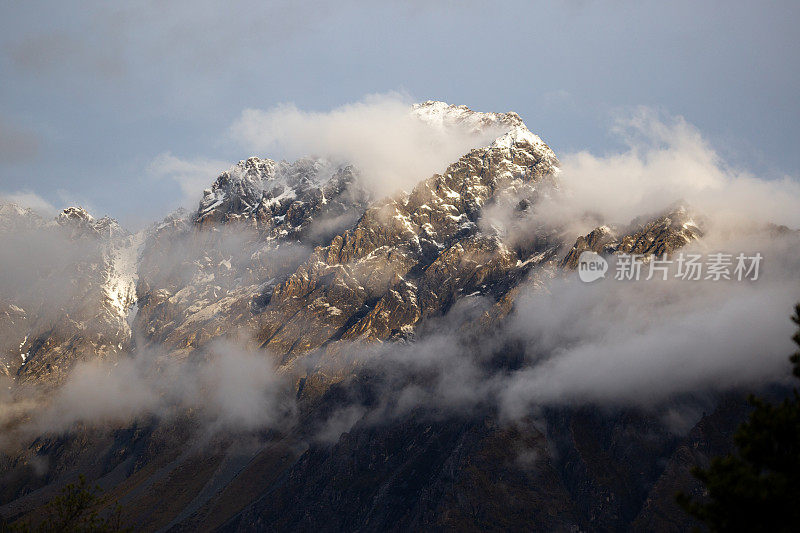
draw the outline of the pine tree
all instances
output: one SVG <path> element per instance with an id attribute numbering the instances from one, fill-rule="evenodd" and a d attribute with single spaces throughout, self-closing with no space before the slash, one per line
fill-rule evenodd
<path id="1" fill-rule="evenodd" d="M 706 525 L 712 531 L 800 531 L 800 392 L 795 388 L 791 396 L 779 404 L 775 405 L 751 395 L 749 400 L 753 408 L 748 420 L 740 426 L 734 437 L 737 451 L 729 455 L 712 459 L 708 469 L 695 468 L 692 473 L 705 485 L 707 497 L 704 501 L 695 501 L 685 494 L 678 494 L 678 502 L 686 511 Z M 799 349 L 790 357 L 795 377 L 800 378 L 800 329 L 792 336 Z M 800 327 L 800 304 L 797 304 L 792 320 Z"/>
<path id="2" fill-rule="evenodd" d="M 24 522 L 10 526 L 4 524 L 0 531 L 11 531 L 52 533 L 93 533 L 122 532 L 130 530 L 121 526 L 121 508 L 117 505 L 112 505 L 110 514 L 105 517 L 101 516 L 99 510 L 109 505 L 107 499 L 102 496 L 102 489 L 98 486 L 90 486 L 82 474 L 77 483 L 71 483 L 63 487 L 59 496 L 55 497 L 46 507 L 44 520 L 36 526 Z"/>

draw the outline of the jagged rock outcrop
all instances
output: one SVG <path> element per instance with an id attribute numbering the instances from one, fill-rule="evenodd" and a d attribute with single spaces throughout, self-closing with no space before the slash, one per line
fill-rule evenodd
<path id="1" fill-rule="evenodd" d="M 221 174 L 210 188 L 205 190 L 196 215 L 196 224 L 201 228 L 212 228 L 221 223 L 239 222 L 257 228 L 264 240 L 299 240 L 311 244 L 324 242 L 342 226 L 346 227 L 361 215 L 369 199 L 369 193 L 359 184 L 356 171 L 352 166 L 335 164 L 323 159 L 301 159 L 292 163 L 251 157 Z"/>
<path id="2" fill-rule="evenodd" d="M 262 346 L 283 355 L 283 362 L 337 340 L 386 339 L 395 334 L 413 329 L 419 320 L 446 312 L 457 299 L 468 294 L 496 292 L 499 297 L 508 287 L 503 284 L 528 257 L 521 257 L 497 236 L 480 230 L 478 224 L 483 207 L 502 192 L 533 185 L 555 171 L 557 162 L 554 154 L 541 140 L 522 126 L 517 125 L 489 147 L 473 150 L 443 172 L 420 183 L 410 192 L 369 207 L 353 229 L 333 238 L 328 246 L 321 247 L 284 283 L 276 287 L 260 320 L 259 338 Z"/>
<path id="3" fill-rule="evenodd" d="M 28 211 L 12 206 L 2 206 L 0 238 L 9 258 L 5 281 L 2 285 L 3 307 L 0 323 L 3 333 L 3 357 L 0 371 L 20 382 L 57 384 L 63 380 L 76 361 L 111 357 L 129 348 L 131 333 L 126 317 L 135 300 L 137 256 L 142 236 L 128 234 L 111 218 L 95 219 L 83 209 L 74 207 L 66 209 L 54 220 L 48 221 Z"/>
<path id="4" fill-rule="evenodd" d="M 573 246 L 562 260 L 560 266 L 571 269 L 576 268 L 580 254 L 584 251 L 592 251 L 603 254 L 619 253 L 645 256 L 670 254 L 702 236 L 702 222 L 696 222 L 687 209 L 681 206 L 671 210 L 665 214 L 647 219 L 636 219 L 624 230 L 620 231 L 607 226 L 599 226 L 586 235 L 578 238 Z"/>
<path id="5" fill-rule="evenodd" d="M 147 344 L 157 344 L 184 351 L 197 348 L 209 340 L 247 325 L 265 304 L 271 289 L 286 279 L 309 254 L 313 245 L 329 241 L 330 236 L 353 224 L 365 209 L 370 195 L 359 183 L 355 169 L 319 159 L 302 159 L 290 164 L 251 157 L 221 174 L 205 194 L 196 213 L 175 213 L 151 229 L 142 256 L 138 294 L 139 305 L 134 327 L 140 339 Z"/>

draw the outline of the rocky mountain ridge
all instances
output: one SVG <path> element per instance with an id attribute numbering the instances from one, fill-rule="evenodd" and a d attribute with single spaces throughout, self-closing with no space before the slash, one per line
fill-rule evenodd
<path id="1" fill-rule="evenodd" d="M 76 361 L 110 357 L 129 348 L 131 332 L 127 317 L 134 303 L 137 277 L 137 256 L 142 244 L 142 236 L 129 234 L 108 216 L 97 220 L 81 208 L 71 207 L 64 210 L 53 220 L 45 220 L 34 213 L 11 205 L 4 205 L 0 210 L 0 225 L 3 229 L 4 245 L 25 250 L 10 267 L 15 270 L 24 270 L 28 282 L 22 283 L 12 274 L 2 288 L 5 308 L 0 316 L 4 342 L 0 371 L 23 382 L 58 384 Z"/>
<path id="2" fill-rule="evenodd" d="M 360 346 L 413 346 L 430 328 L 476 301 L 477 312 L 449 324 L 466 346 L 480 349 L 480 340 L 502 330 L 522 290 L 544 288 L 549 278 L 570 276 L 580 252 L 664 254 L 704 237 L 703 218 L 682 206 L 620 226 L 600 225 L 585 236 L 565 235 L 563 229 L 530 225 L 540 201 L 558 188 L 559 162 L 554 152 L 513 113 L 479 113 L 438 101 L 414 105 L 411 113 L 435 127 L 498 132 L 492 142 L 473 149 L 407 191 L 376 199 L 360 179 L 359 168 L 319 158 L 305 158 L 291 163 L 255 157 L 241 161 L 212 181 L 195 212 L 177 211 L 141 233 L 130 235 L 109 218 L 95 219 L 80 208 L 67 208 L 52 222 L 16 206 L 0 205 L 0 235 L 58 235 L 57 260 L 38 258 L 53 271 L 47 276 L 75 280 L 63 301 L 46 314 L 44 293 L 20 294 L 6 286 L 0 314 L 4 358 L 0 370 L 14 383 L 57 387 L 80 360 L 124 358 L 130 351 L 151 350 L 174 360 L 202 359 L 219 338 L 235 338 L 274 363 L 280 374 L 289 378 L 297 411 L 295 425 L 209 437 L 190 408 L 175 418 L 142 417 L 110 428 L 80 427 L 64 435 L 43 436 L 14 453 L 0 454 L 0 515 L 12 521 L 32 514 L 68 480 L 81 472 L 99 483 L 124 505 L 126 521 L 143 530 L 402 529 L 544 528 L 550 530 L 680 530 L 687 520 L 668 517 L 672 486 L 696 488 L 689 479 L 687 453 L 702 461 L 713 451 L 726 450 L 719 434 L 729 434 L 746 409 L 736 396 L 714 404 L 690 433 L 678 437 L 653 416 L 631 409 L 546 408 L 538 419 L 504 423 L 494 408 L 481 406 L 472 412 L 417 407 L 405 415 L 378 424 L 366 415 L 384 403 L 387 379 L 353 358 Z M 511 339 L 485 353 L 480 362 L 500 374 L 521 366 L 525 350 Z M 428 377 L 423 372 L 412 376 L 422 386 Z"/>

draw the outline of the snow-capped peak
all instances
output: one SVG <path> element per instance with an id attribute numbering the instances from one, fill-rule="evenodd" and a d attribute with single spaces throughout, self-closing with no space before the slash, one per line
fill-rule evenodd
<path id="1" fill-rule="evenodd" d="M 506 113 L 480 112 L 473 111 L 464 105 L 452 105 L 439 101 L 425 101 L 427 102 L 412 105 L 412 113 L 426 123 L 447 129 L 455 127 L 462 129 L 468 133 L 475 134 L 493 130 L 503 131 L 518 126 L 525 126 L 518 114 L 512 112 Z"/>
<path id="2" fill-rule="evenodd" d="M 32 210 L 28 208 L 24 208 L 14 203 L 2 203 L 0 206 L 0 216 L 26 216 L 32 213 Z"/>
<path id="3" fill-rule="evenodd" d="M 58 216 L 58 221 L 62 224 L 69 223 L 73 221 L 84 221 L 90 223 L 94 221 L 94 217 L 88 213 L 88 211 L 81 207 L 73 206 L 64 209 Z"/>
<path id="4" fill-rule="evenodd" d="M 516 112 L 501 113 L 487 112 L 476 112 L 463 105 L 452 105 L 439 101 L 428 101 L 412 106 L 412 113 L 427 123 L 445 129 L 457 128 L 470 134 L 491 134 L 492 141 L 487 148 L 508 149 L 517 144 L 529 144 L 539 153 L 545 156 L 555 167 L 557 162 L 555 155 L 540 137 L 530 131 Z"/>
<path id="5" fill-rule="evenodd" d="M 284 161 L 276 162 L 270 159 L 252 157 L 239 163 L 221 174 L 210 188 L 205 190 L 198 211 L 198 219 L 202 220 L 221 210 L 228 214 L 251 216 L 262 206 L 270 207 L 278 203 L 289 202 L 309 188 L 322 188 L 343 167 L 321 158 L 302 158 L 291 163 Z"/>
<path id="6" fill-rule="evenodd" d="M 36 213 L 32 210 L 13 203 L 0 203 L 0 232 L 11 231 L 17 229 L 38 227 L 44 225 L 45 221 Z"/>

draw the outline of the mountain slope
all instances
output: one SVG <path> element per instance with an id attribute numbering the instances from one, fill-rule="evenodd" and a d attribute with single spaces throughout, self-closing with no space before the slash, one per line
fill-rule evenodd
<path id="1" fill-rule="evenodd" d="M 2 209 L 2 246 L 15 252 L 8 254 L 14 261 L 7 265 L 7 281 L 2 287 L 5 310 L 1 316 L 4 342 L 0 371 L 20 382 L 58 384 L 64 379 L 76 361 L 115 357 L 129 347 L 131 332 L 126 317 L 135 300 L 138 255 L 143 236 L 129 234 L 110 218 L 95 219 L 81 208 L 66 208 L 55 220 L 46 221 L 31 213 L 6 204 Z"/>
<path id="2" fill-rule="evenodd" d="M 361 530 L 412 529 L 679 530 L 690 524 L 672 508 L 672 489 L 691 486 L 688 457 L 720 449 L 746 411 L 737 395 L 670 398 L 662 408 L 709 412 L 683 437 L 664 424 L 663 413 L 622 406 L 600 409 L 585 405 L 535 406 L 522 418 L 510 420 L 497 403 L 502 379 L 545 354 L 529 353 L 511 325 L 521 296 L 534 297 L 549 290 L 550 281 L 573 277 L 580 253 L 662 255 L 705 239 L 705 220 L 687 207 L 675 207 L 620 225 L 600 225 L 583 237 L 536 222 L 539 204 L 559 192 L 559 162 L 552 150 L 513 113 L 481 113 L 439 102 L 424 102 L 409 111 L 425 125 L 493 137 L 405 191 L 376 198 L 361 170 L 345 162 L 309 157 L 291 163 L 255 157 L 237 163 L 213 181 L 194 212 L 178 211 L 142 232 L 131 236 L 109 218 L 96 220 L 79 208 L 69 208 L 51 222 L 14 206 L 0 206 L 0 234 L 9 247 L 31 241 L 54 244 L 47 254 L 19 257 L 20 273 L 36 266 L 28 284 L 4 285 L 0 313 L 3 371 L 22 400 L 30 389 L 42 393 L 34 410 L 1 414 L 0 423 L 10 436 L 47 408 L 79 361 L 108 361 L 129 370 L 132 387 L 159 384 L 145 390 L 158 407 L 104 424 L 82 421 L 57 434 L 21 434 L 13 450 L 0 453 L 0 515 L 10 520 L 33 517 L 63 484 L 83 473 L 122 503 L 124 521 L 141 530 Z M 231 419 L 280 406 L 287 412 L 258 424 L 236 425 L 212 410 L 224 404 Z M 254 403 L 234 401 L 253 392 L 248 385 L 275 366 L 276 380 L 259 381 Z M 239 369 L 241 350 L 255 357 Z M 234 378 L 216 388 L 218 374 Z M 472 389 L 474 372 L 486 379 Z"/>

